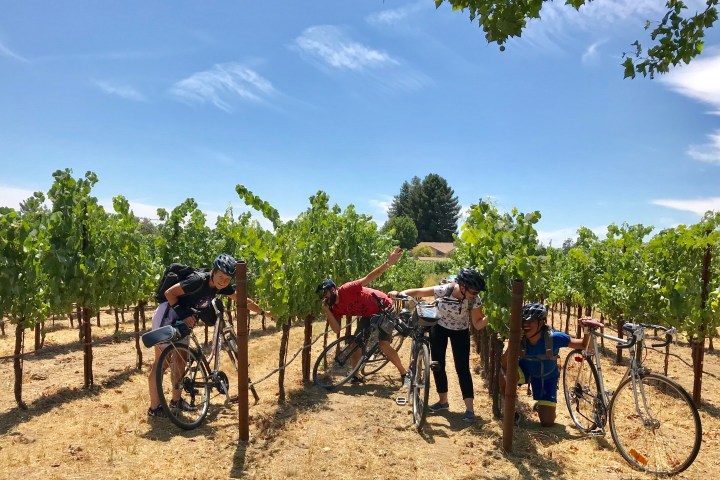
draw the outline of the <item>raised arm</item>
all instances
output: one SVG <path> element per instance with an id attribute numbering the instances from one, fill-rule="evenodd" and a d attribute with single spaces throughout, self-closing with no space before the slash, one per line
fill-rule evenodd
<path id="1" fill-rule="evenodd" d="M 364 288 L 366 286 L 376 279 L 383 273 L 391 266 L 397 263 L 404 252 L 398 246 L 393 252 L 389 253 L 387 261 L 382 264 L 378 267 L 359 280 Z"/>

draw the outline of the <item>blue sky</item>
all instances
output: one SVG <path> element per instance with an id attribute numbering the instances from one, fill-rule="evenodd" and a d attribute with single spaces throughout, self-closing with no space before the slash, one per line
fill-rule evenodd
<path id="1" fill-rule="evenodd" d="M 505 53 L 486 43 L 481 29 L 446 4 L 436 11 L 433 0 L 409 1 L 198 2 L 194 1 L 52 2 L 0 0 L 0 205 L 15 207 L 34 190 L 48 191 L 54 170 L 70 167 L 78 178 L 91 169 L 100 179 L 92 193 L 108 206 L 113 195 L 124 194 L 138 215 L 154 218 L 156 207 L 172 208 L 191 195 L 212 221 L 229 205 L 243 209 L 233 187 L 240 182 L 277 208 L 287 220 L 309 207 L 308 197 L 322 189 L 342 208 L 350 204 L 383 224 L 387 208 L 405 180 L 435 172 L 446 178 L 465 208 L 481 199 L 493 199 L 500 209 L 540 210 L 543 216 L 538 226 L 541 238 L 558 246 L 581 225 L 603 234 L 606 224 L 626 222 L 664 227 L 696 222 L 706 209 L 720 209 L 720 28 L 708 32 L 704 54 L 690 65 L 655 79 L 622 80 L 621 56 L 635 39 L 649 42 L 643 22 L 662 18 L 664 0 L 596 0 L 578 12 L 555 1 L 544 4 L 541 21 L 533 21 L 521 39 L 510 40 Z"/>

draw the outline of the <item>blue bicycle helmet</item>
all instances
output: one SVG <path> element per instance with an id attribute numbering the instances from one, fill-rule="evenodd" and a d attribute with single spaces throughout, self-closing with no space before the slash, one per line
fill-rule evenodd
<path id="1" fill-rule="evenodd" d="M 231 256 L 223 253 L 217 256 L 214 261 L 214 265 L 218 270 L 231 277 L 235 275 L 236 271 L 236 263 L 235 259 Z"/>
<path id="2" fill-rule="evenodd" d="M 547 319 L 547 312 L 546 308 L 543 304 L 537 303 L 530 303 L 524 305 L 522 311 L 522 320 L 523 322 L 535 320 L 546 321 Z"/>

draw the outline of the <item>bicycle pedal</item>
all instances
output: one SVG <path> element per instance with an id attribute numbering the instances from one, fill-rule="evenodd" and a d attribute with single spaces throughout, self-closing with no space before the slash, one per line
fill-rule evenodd
<path id="1" fill-rule="evenodd" d="M 604 438 L 606 435 L 605 431 L 602 429 L 593 429 L 595 430 L 590 430 L 588 433 L 592 436 L 596 438 Z"/>
<path id="2" fill-rule="evenodd" d="M 398 406 L 404 406 L 408 404 L 408 402 L 407 397 L 399 396 L 397 397 L 396 397 L 395 401 Z"/>

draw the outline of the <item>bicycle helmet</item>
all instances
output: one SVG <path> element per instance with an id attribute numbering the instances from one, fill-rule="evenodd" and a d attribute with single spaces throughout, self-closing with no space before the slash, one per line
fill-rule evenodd
<path id="1" fill-rule="evenodd" d="M 231 256 L 223 253 L 217 256 L 214 261 L 214 265 L 218 270 L 231 277 L 235 275 L 236 271 L 236 263 L 235 259 Z"/>
<path id="2" fill-rule="evenodd" d="M 321 300 L 325 301 L 324 297 L 326 292 L 337 288 L 335 283 L 330 279 L 325 279 L 322 283 L 317 286 L 315 291 L 318 296 Z M 337 292 L 332 293 L 329 299 L 327 299 L 326 303 L 331 306 L 336 302 L 337 298 Z"/>
<path id="3" fill-rule="evenodd" d="M 537 303 L 530 303 L 524 305 L 522 309 L 522 320 L 523 322 L 535 320 L 546 321 L 547 319 L 547 312 L 546 308 L 543 304 Z"/>
<path id="4" fill-rule="evenodd" d="M 479 292 L 486 290 L 486 284 L 484 278 L 481 273 L 474 269 L 468 268 L 463 268 L 457 275 L 456 282 L 461 286 L 475 290 Z"/>
<path id="5" fill-rule="evenodd" d="M 335 283 L 330 279 L 325 279 L 322 283 L 317 286 L 315 291 L 318 296 L 323 297 L 325 292 L 328 290 L 336 287 Z"/>

